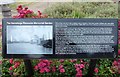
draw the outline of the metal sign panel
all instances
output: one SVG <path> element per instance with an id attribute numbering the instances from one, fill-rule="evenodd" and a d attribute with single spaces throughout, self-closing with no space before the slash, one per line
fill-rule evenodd
<path id="1" fill-rule="evenodd" d="M 44 19 L 13 19 L 7 18 L 9 19 L 3 19 L 3 57 L 6 58 L 114 58 L 117 56 L 118 48 L 118 20 L 116 19 L 71 19 L 48 19 L 50 18 Z"/>

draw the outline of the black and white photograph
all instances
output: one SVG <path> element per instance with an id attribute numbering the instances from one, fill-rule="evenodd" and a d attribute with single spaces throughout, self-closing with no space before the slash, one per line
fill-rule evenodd
<path id="1" fill-rule="evenodd" d="M 46 25 L 40 26 L 30 26 L 26 25 L 24 26 L 7 26 L 7 54 L 53 54 L 53 26 L 44 26 Z"/>

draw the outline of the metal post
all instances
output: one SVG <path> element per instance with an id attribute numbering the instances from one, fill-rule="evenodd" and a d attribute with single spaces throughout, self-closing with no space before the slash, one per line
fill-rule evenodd
<path id="1" fill-rule="evenodd" d="M 91 59 L 89 65 L 88 72 L 86 76 L 84 77 L 94 77 L 94 70 L 97 63 L 97 59 Z"/>
<path id="2" fill-rule="evenodd" d="M 24 59 L 24 62 L 26 70 L 28 74 L 27 77 L 31 77 L 35 74 L 34 73 L 31 61 L 26 59 Z"/>

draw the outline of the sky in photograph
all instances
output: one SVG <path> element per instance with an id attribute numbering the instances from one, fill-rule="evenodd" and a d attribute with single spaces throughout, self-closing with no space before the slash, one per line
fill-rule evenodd
<path id="1" fill-rule="evenodd" d="M 40 38 L 42 38 L 44 34 L 44 38 L 47 39 L 52 39 L 53 35 L 52 37 L 53 33 L 52 34 L 53 30 L 52 26 L 29 26 L 25 25 L 27 26 L 7 26 L 7 39 L 10 40 L 12 36 L 13 41 L 14 40 L 21 41 L 30 41 L 33 37 L 34 39 L 35 34 L 36 35 Z"/>

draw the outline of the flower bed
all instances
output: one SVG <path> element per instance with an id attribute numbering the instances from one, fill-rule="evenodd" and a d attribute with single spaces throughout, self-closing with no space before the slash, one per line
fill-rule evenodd
<path id="1" fill-rule="evenodd" d="M 65 77 L 63 76 L 69 77 L 67 76 L 74 77 L 81 77 L 86 74 L 87 74 L 89 63 L 90 60 L 86 59 L 51 59 L 53 60 L 49 59 L 50 60 L 44 59 L 40 59 L 36 60 L 31 60 L 34 70 L 34 77 L 46 77 L 50 76 L 52 77 L 61 76 Z M 120 75 L 120 51 L 119 49 L 119 54 L 118 59 L 115 60 L 111 59 L 100 59 L 97 63 L 96 68 L 94 70 L 96 76 L 100 76 L 102 75 L 111 77 L 115 76 L 113 77 L 119 77 Z M 25 69 L 24 63 L 22 59 L 3 59 L 2 64 L 2 72 L 3 72 L 2 76 L 5 77 L 24 77 L 28 74 L 27 73 Z M 17 12 L 18 10 L 18 15 L 12 17 L 15 18 L 46 18 L 47 16 L 46 14 L 42 14 L 39 10 L 37 14 L 33 12 L 34 11 L 28 9 L 28 7 L 23 8 L 21 5 L 19 7 L 18 5 Z M 119 21 L 119 25 L 120 27 L 120 23 Z M 120 35 L 120 32 L 119 33 Z"/>

